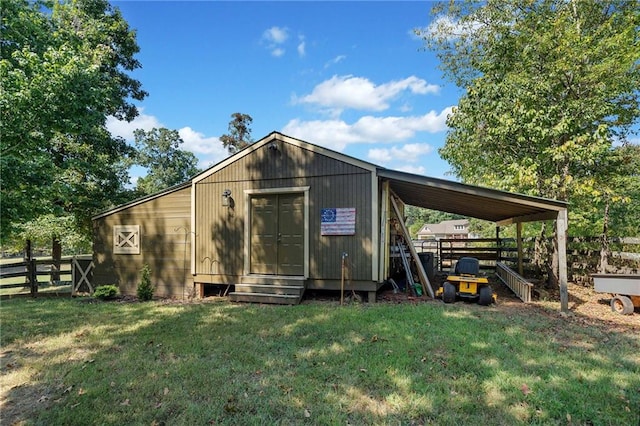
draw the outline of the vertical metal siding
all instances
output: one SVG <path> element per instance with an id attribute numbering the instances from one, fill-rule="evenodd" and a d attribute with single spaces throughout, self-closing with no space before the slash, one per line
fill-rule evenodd
<path id="1" fill-rule="evenodd" d="M 156 288 L 155 294 L 159 296 L 181 297 L 193 291 L 193 278 L 189 271 L 190 253 L 190 188 L 185 188 L 94 220 L 94 253 L 96 264 L 94 272 L 94 285 L 118 284 L 123 294 L 135 294 L 140 277 L 140 272 L 144 264 L 148 264 L 151 270 L 152 281 Z M 113 225 L 140 225 L 141 247 L 140 254 L 113 254 Z"/>
<path id="2" fill-rule="evenodd" d="M 251 189 L 285 188 L 309 186 L 310 210 L 309 224 L 310 252 L 310 279 L 339 279 L 341 275 L 341 255 L 347 252 L 353 280 L 370 280 L 372 276 L 371 172 L 347 163 L 292 145 L 277 141 L 278 151 L 272 150 L 265 146 L 240 159 L 197 183 L 195 192 L 196 244 L 195 274 L 219 275 L 221 282 L 229 281 L 230 276 L 242 276 L 244 263 L 244 191 Z M 355 207 L 357 216 L 356 223 L 356 236 L 320 236 L 320 209 L 331 207 Z M 230 188 L 234 202 L 233 208 L 222 206 L 222 191 Z"/>

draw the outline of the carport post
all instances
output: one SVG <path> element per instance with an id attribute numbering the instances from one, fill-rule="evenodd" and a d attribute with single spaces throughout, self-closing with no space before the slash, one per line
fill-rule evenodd
<path id="1" fill-rule="evenodd" d="M 516 242 L 517 246 L 518 266 L 518 271 L 519 275 L 523 276 L 523 255 L 522 232 L 522 222 L 516 222 Z"/>
<path id="2" fill-rule="evenodd" d="M 567 266 L 566 243 L 567 217 L 567 209 L 563 209 L 558 212 L 556 223 L 557 235 L 558 269 L 558 275 L 560 292 L 561 312 L 568 312 L 568 299 L 567 276 Z"/>

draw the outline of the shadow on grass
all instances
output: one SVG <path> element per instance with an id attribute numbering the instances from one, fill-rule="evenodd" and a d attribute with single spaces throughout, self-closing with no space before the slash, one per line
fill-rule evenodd
<path id="1" fill-rule="evenodd" d="M 640 404 L 640 336 L 583 327 L 560 317 L 522 315 L 496 307 L 484 308 L 466 304 L 378 305 L 339 306 L 330 302 L 289 307 L 229 304 L 225 301 L 194 304 L 149 303 L 145 304 L 83 303 L 72 300 L 12 300 L 2 305 L 2 417 L 5 424 L 24 420 L 38 424 L 339 424 L 567 424 L 611 424 L 637 424 Z"/>

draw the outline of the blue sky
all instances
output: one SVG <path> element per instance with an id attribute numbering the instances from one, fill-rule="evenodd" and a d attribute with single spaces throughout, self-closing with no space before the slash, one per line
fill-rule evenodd
<path id="1" fill-rule="evenodd" d="M 178 130 L 185 143 L 182 148 L 195 153 L 204 169 L 228 156 L 218 138 L 227 132 L 232 113 L 239 112 L 253 116 L 252 137 L 257 140 L 275 130 L 386 167 L 434 177 L 455 179 L 447 173 L 449 167 L 436 152 L 443 145 L 446 133 L 446 116 L 461 94 L 460 90 L 443 79 L 435 54 L 424 49 L 422 41 L 413 34 L 413 29 L 428 27 L 432 2 L 307 2 L 115 1 L 111 3 L 119 8 L 132 29 L 136 30 L 140 52 L 137 56 L 143 67 L 132 74 L 150 94 L 139 106 L 141 114 L 133 123 L 124 123 L 109 119 L 108 127 L 112 133 L 131 140 L 135 128 L 165 127 Z"/>

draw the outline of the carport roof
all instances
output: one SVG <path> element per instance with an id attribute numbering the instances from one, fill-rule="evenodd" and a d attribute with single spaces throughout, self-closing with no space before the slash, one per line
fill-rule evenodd
<path id="1" fill-rule="evenodd" d="M 513 223 L 546 220 L 556 220 L 559 211 L 567 209 L 567 202 L 548 199 L 475 186 L 403 172 L 380 168 L 377 172 L 379 177 L 388 180 L 392 191 L 399 196 L 405 204 L 473 217 L 494 222 L 500 225 L 507 225 Z"/>

